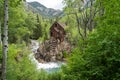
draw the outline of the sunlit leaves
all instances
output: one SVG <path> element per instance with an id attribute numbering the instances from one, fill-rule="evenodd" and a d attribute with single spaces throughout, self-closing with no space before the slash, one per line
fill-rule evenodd
<path id="1" fill-rule="evenodd" d="M 86 44 L 87 42 L 87 45 L 83 54 L 81 54 L 81 50 L 76 50 L 72 52 L 74 53 L 72 56 L 68 61 L 69 62 L 67 67 L 64 71 L 65 75 L 65 79 L 71 80 L 73 79 L 78 80 L 82 79 L 80 80 L 119 80 L 120 74 L 120 54 L 120 23 L 118 23 L 118 21 L 120 18 L 119 10 L 120 4 L 118 7 L 118 3 L 119 4 L 117 0 L 104 0 L 103 3 L 101 3 L 104 8 L 103 14 L 102 16 L 98 16 L 96 20 L 97 20 L 97 24 L 96 25 L 97 29 L 93 30 L 95 31 L 91 33 L 87 39 Z M 98 8 L 100 8 L 99 6 Z"/>

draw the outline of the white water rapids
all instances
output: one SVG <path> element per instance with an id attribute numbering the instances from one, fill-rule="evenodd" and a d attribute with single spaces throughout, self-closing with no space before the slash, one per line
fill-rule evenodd
<path id="1" fill-rule="evenodd" d="M 35 40 L 33 40 L 31 41 L 32 45 L 31 43 L 31 49 L 33 53 L 32 52 L 29 56 L 30 60 L 36 64 L 37 69 L 43 69 L 47 71 L 48 72 L 53 72 L 59 70 L 60 67 L 64 64 L 66 63 L 62 62 L 50 62 L 44 63 L 40 63 L 35 59 L 34 55 L 39 47 L 39 42 Z"/>

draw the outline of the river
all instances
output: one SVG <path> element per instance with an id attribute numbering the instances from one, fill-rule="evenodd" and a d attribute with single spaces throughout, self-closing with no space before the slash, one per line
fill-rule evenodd
<path id="1" fill-rule="evenodd" d="M 29 56 L 30 60 L 34 63 L 36 64 L 36 68 L 38 69 L 42 69 L 48 72 L 49 73 L 55 72 L 60 70 L 60 67 L 64 64 L 66 63 L 62 62 L 52 62 L 40 63 L 35 59 L 34 55 L 37 50 L 39 47 L 39 42 L 36 40 L 31 40 L 31 48 L 32 52 Z"/>

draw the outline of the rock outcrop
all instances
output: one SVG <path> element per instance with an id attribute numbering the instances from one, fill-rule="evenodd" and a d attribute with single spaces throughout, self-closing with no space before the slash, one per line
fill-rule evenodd
<path id="1" fill-rule="evenodd" d="M 51 40 L 46 40 L 46 41 L 40 44 L 39 48 L 38 48 L 36 53 L 35 54 L 35 58 L 40 62 L 44 62 L 59 61 L 64 61 L 67 54 L 68 56 L 71 51 L 71 45 L 66 41 L 60 42 L 60 41 L 53 38 L 54 37 L 51 38 L 49 39 Z"/>

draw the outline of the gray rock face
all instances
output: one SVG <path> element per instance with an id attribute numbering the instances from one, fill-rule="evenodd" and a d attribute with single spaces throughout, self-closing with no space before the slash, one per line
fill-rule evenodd
<path id="1" fill-rule="evenodd" d="M 37 53 L 35 53 L 35 58 L 40 62 L 49 62 L 53 61 L 51 62 L 58 61 L 64 61 L 64 60 L 67 54 L 68 56 L 71 51 L 71 45 L 66 41 L 64 41 L 60 43 L 57 42 L 56 45 L 53 45 L 52 40 L 51 42 L 52 39 L 49 40 L 46 40 L 45 42 L 41 44 L 37 50 Z M 52 47 L 55 46 L 54 48 Z"/>

